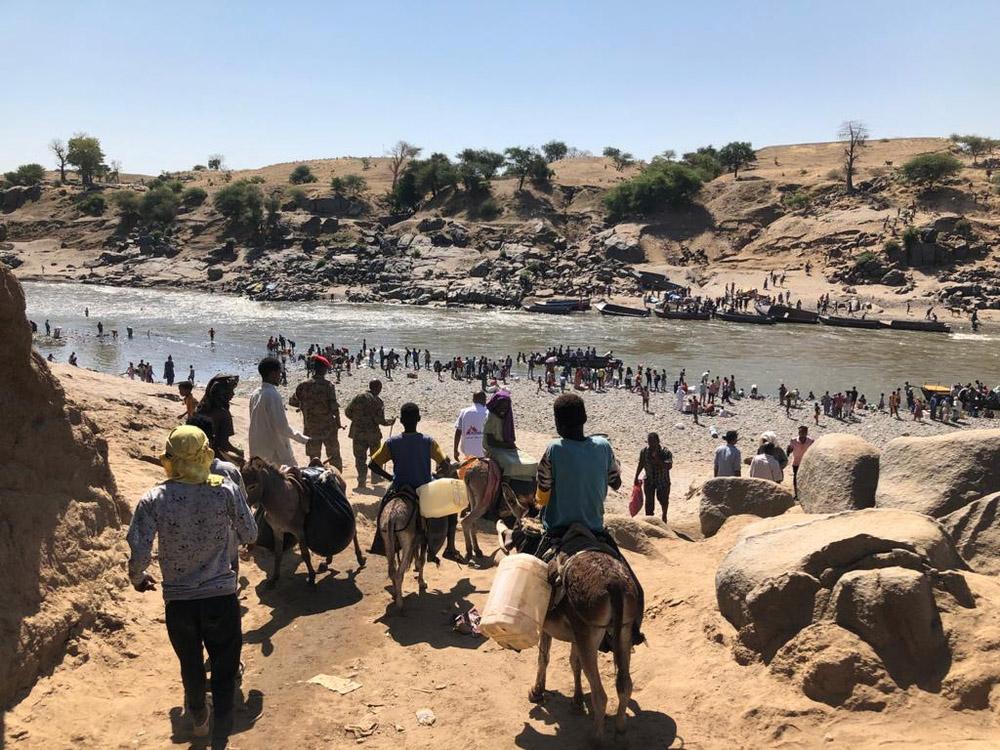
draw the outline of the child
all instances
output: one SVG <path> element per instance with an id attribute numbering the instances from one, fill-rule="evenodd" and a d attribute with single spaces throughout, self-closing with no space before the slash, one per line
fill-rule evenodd
<path id="1" fill-rule="evenodd" d="M 817 426 L 819 425 L 819 420 L 821 409 L 819 402 L 814 402 L 814 421 Z"/>
<path id="2" fill-rule="evenodd" d="M 193 395 L 193 383 L 190 381 L 180 381 L 178 384 L 178 390 L 184 404 L 186 411 L 180 416 L 185 419 L 189 418 L 194 415 L 197 405 L 197 401 Z"/>

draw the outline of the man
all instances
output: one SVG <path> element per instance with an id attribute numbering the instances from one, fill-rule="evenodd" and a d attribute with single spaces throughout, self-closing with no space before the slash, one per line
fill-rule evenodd
<path id="1" fill-rule="evenodd" d="M 266 357 L 259 362 L 258 371 L 262 379 L 262 385 L 251 394 L 249 407 L 250 419 L 248 440 L 249 444 L 249 455 L 260 457 L 277 466 L 296 466 L 289 439 L 305 444 L 310 439 L 289 425 L 281 395 L 276 386 L 280 382 L 281 372 L 281 362 L 273 357 Z"/>
<path id="2" fill-rule="evenodd" d="M 168 355 L 167 359 L 164 364 L 163 373 L 163 377 L 168 387 L 173 385 L 175 376 L 174 363 L 171 355 Z"/>
<path id="3" fill-rule="evenodd" d="M 489 414 L 486 404 L 486 394 L 482 391 L 478 391 L 472 395 L 473 405 L 462 410 L 458 416 L 455 426 L 453 453 L 455 461 L 459 462 L 461 454 L 467 457 L 484 457 L 483 438 L 484 427 Z"/>
<path id="4" fill-rule="evenodd" d="M 728 430 L 724 436 L 725 444 L 718 447 L 715 452 L 714 463 L 714 477 L 736 477 L 741 476 L 741 452 L 736 446 L 739 434 L 733 430 Z"/>
<path id="5" fill-rule="evenodd" d="M 798 429 L 798 436 L 789 443 L 786 453 L 792 455 L 793 485 L 796 498 L 797 496 L 797 475 L 800 465 L 805 453 L 815 441 L 815 440 L 808 437 L 809 428 L 805 425 L 801 425 Z"/>
<path id="6" fill-rule="evenodd" d="M 670 471 L 672 467 L 672 453 L 661 446 L 659 435 L 653 431 L 647 435 L 647 444 L 640 452 L 634 480 L 634 484 L 638 484 L 640 473 L 645 469 L 645 481 L 643 487 L 645 499 L 645 516 L 653 516 L 655 508 L 655 502 L 658 497 L 661 508 L 661 518 L 666 524 L 669 504 L 670 484 Z"/>
<path id="7" fill-rule="evenodd" d="M 193 365 L 189 365 L 189 370 L 188 374 L 187 379 L 193 383 L 195 382 L 195 371 Z"/>
<path id="8" fill-rule="evenodd" d="M 155 581 L 146 570 L 151 562 L 153 540 L 158 536 L 158 556 L 165 602 L 165 620 L 169 638 L 180 663 L 186 708 L 196 737 L 205 737 L 209 730 L 209 715 L 205 698 L 204 647 L 211 662 L 211 686 L 216 735 L 227 736 L 231 728 L 233 704 L 242 642 L 236 573 L 231 562 L 236 543 L 251 543 L 256 539 L 257 526 L 242 494 L 231 481 L 210 473 L 213 453 L 206 435 L 196 427 L 182 426 L 171 431 L 161 461 L 168 479 L 145 494 L 137 505 L 127 536 L 131 552 L 128 568 L 130 580 L 138 591 L 155 591 Z"/>
<path id="9" fill-rule="evenodd" d="M 376 379 L 369 382 L 369 390 L 354 397 L 345 409 L 345 416 L 352 421 L 348 435 L 351 439 L 358 477 L 357 490 L 366 488 L 368 465 L 368 456 L 378 450 L 382 441 L 381 426 L 392 426 L 396 420 L 386 420 L 384 412 L 384 404 L 380 396 L 382 389 L 382 382 Z"/>
<path id="10" fill-rule="evenodd" d="M 331 367 L 331 363 L 326 357 L 315 354 L 312 358 L 312 377 L 300 383 L 289 400 L 289 405 L 301 409 L 303 417 L 303 430 L 310 436 L 305 449 L 308 457 L 320 460 L 323 446 L 325 446 L 329 462 L 342 472 L 343 466 L 339 443 L 339 430 L 341 429 L 340 410 L 334 385 L 325 378 Z"/>

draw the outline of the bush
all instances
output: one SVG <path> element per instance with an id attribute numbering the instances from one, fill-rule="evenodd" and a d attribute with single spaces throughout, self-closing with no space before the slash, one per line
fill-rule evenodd
<path id="1" fill-rule="evenodd" d="M 617 221 L 626 215 L 637 214 L 646 214 L 664 206 L 680 206 L 688 204 L 701 188 L 702 179 L 696 170 L 684 164 L 671 162 L 659 162 L 643 169 L 640 173 L 609 190 L 604 197 L 604 203 L 612 220 Z"/>
<path id="2" fill-rule="evenodd" d="M 111 195 L 111 202 L 116 206 L 124 220 L 133 220 L 138 218 L 140 209 L 141 199 L 140 194 L 132 190 L 119 190 Z"/>
<path id="3" fill-rule="evenodd" d="M 255 175 L 250 177 L 248 181 L 252 184 L 263 184 L 267 181 L 263 176 L 259 175 Z M 315 179 L 314 179 L 310 181 L 315 181 Z"/>
<path id="4" fill-rule="evenodd" d="M 289 182 L 293 184 L 301 184 L 317 182 L 317 177 L 313 174 L 308 164 L 301 164 L 296 166 L 289 177 Z"/>
<path id="5" fill-rule="evenodd" d="M 183 183 L 177 179 L 161 175 L 150 182 L 148 186 L 150 190 L 156 190 L 162 188 L 166 188 L 174 193 L 179 195 L 184 189 Z"/>
<path id="6" fill-rule="evenodd" d="M 106 209 L 106 202 L 104 198 L 100 193 L 92 192 L 87 192 L 77 202 L 77 208 L 81 213 L 92 216 L 102 216 Z"/>
<path id="7" fill-rule="evenodd" d="M 28 163 L 20 166 L 14 171 L 5 173 L 4 178 L 11 186 L 32 186 L 41 183 L 45 176 L 45 170 L 42 165 L 35 163 Z"/>
<path id="8" fill-rule="evenodd" d="M 197 164 L 193 166 L 193 171 L 206 171 L 206 166 L 201 164 Z"/>
<path id="9" fill-rule="evenodd" d="M 902 235 L 903 244 L 907 251 L 910 251 L 920 239 L 920 235 L 919 230 L 913 225 L 906 227 Z"/>
<path id="10" fill-rule="evenodd" d="M 203 189 L 199 187 L 191 187 L 183 192 L 181 196 L 181 201 L 186 207 L 191 208 L 201 206 L 207 198 L 207 192 Z"/>
<path id="11" fill-rule="evenodd" d="M 497 217 L 501 214 L 501 208 L 493 197 L 488 197 L 477 206 L 474 213 L 478 218 L 486 220 L 491 220 Z"/>
<path id="12" fill-rule="evenodd" d="M 146 224 L 168 224 L 175 219 L 177 211 L 177 196 L 171 187 L 164 185 L 147 192 L 142 196 L 138 213 Z"/>
<path id="13" fill-rule="evenodd" d="M 263 218 L 264 196 L 259 187 L 246 180 L 238 180 L 225 186 L 216 193 L 213 199 L 213 205 L 231 224 L 249 227 L 259 227 Z"/>
<path id="14" fill-rule="evenodd" d="M 782 198 L 782 202 L 788 209 L 795 210 L 803 209 L 809 206 L 811 200 L 809 195 L 802 191 L 797 191 L 785 194 Z"/>
<path id="15" fill-rule="evenodd" d="M 898 254 L 900 252 L 901 248 L 899 241 L 893 238 L 885 242 L 884 246 L 884 250 L 886 254 L 890 256 Z"/>
<path id="16" fill-rule="evenodd" d="M 331 181 L 331 187 L 334 192 L 338 194 L 350 197 L 358 197 L 367 191 L 368 188 L 366 179 L 359 175 L 353 174 L 349 174 L 342 177 L 333 177 Z"/>
<path id="17" fill-rule="evenodd" d="M 909 182 L 931 188 L 939 181 L 957 174 L 961 171 L 963 165 L 961 161 L 949 153 L 939 152 L 917 155 L 903 164 L 901 169 L 903 177 Z"/>
<path id="18" fill-rule="evenodd" d="M 289 199 L 295 202 L 299 207 L 303 207 L 308 197 L 306 191 L 300 187 L 293 187 L 284 192 L 284 195 Z"/>
<path id="19" fill-rule="evenodd" d="M 874 262 L 878 262 L 879 259 L 876 253 L 870 250 L 866 250 L 858 255 L 854 260 L 854 265 L 856 269 Z"/>

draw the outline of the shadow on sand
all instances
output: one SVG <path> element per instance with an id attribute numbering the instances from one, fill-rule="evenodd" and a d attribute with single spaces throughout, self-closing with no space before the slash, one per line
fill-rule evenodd
<path id="1" fill-rule="evenodd" d="M 558 693 L 546 691 L 544 704 L 532 707 L 529 716 L 533 719 L 555 727 L 555 735 L 543 734 L 526 722 L 523 729 L 514 739 L 515 746 L 524 750 L 546 750 L 560 748 L 593 746 L 589 690 L 585 695 L 585 713 L 573 706 L 571 698 Z M 674 743 L 678 740 L 676 723 L 672 717 L 660 712 L 642 710 L 633 699 L 629 704 L 629 711 L 626 721 L 626 733 L 620 736 L 615 733 L 613 716 L 608 716 L 602 745 L 609 747 L 629 747 L 653 750 L 675 747 Z M 609 710 L 615 703 L 613 693 L 609 698 Z M 524 691 L 526 703 L 528 686 Z M 683 747 L 683 739 L 676 747 Z"/>
<path id="2" fill-rule="evenodd" d="M 193 738 L 191 719 L 185 716 L 183 707 L 177 706 L 170 709 L 169 714 L 171 725 L 171 741 L 175 744 L 188 744 L 190 748 L 211 748 L 211 750 L 226 750 L 230 736 L 245 732 L 252 728 L 263 713 L 264 705 L 264 694 L 259 690 L 253 689 L 244 694 L 241 687 L 237 693 L 232 716 L 232 724 L 227 727 L 215 727 L 213 718 L 213 731 L 211 736 L 204 738 Z"/>
<path id="3" fill-rule="evenodd" d="M 467 598 L 470 594 L 479 593 L 469 578 L 461 578 L 448 592 L 430 589 L 418 595 L 412 573 L 408 572 L 405 583 L 410 588 L 404 598 L 404 610 L 398 614 L 390 602 L 384 615 L 377 620 L 388 628 L 389 634 L 398 644 L 405 647 L 420 643 L 424 643 L 436 649 L 454 648 L 477 649 L 488 641 L 482 636 L 460 634 L 453 630 L 454 617 L 471 609 L 473 605 Z"/>

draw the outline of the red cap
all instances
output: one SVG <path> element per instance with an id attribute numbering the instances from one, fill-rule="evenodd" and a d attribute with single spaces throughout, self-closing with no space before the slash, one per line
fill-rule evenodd
<path id="1" fill-rule="evenodd" d="M 327 369 L 332 369 L 330 361 L 325 357 L 321 355 L 314 355 L 312 359 L 314 362 L 323 366 Z"/>

